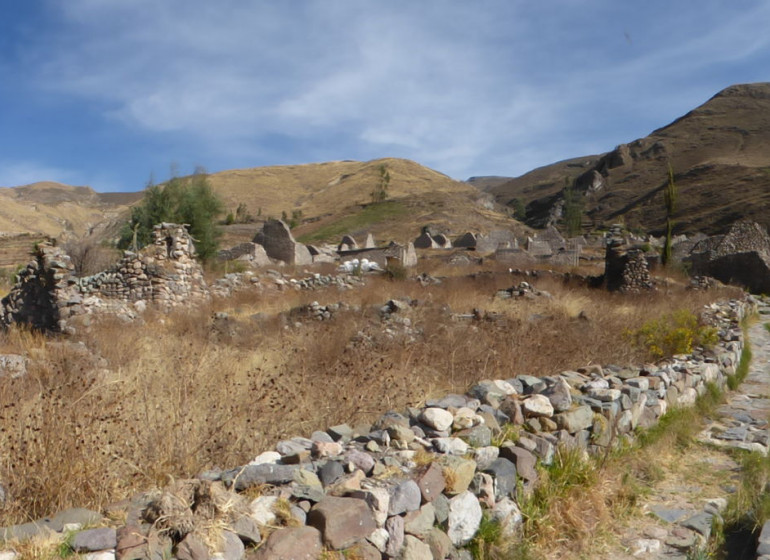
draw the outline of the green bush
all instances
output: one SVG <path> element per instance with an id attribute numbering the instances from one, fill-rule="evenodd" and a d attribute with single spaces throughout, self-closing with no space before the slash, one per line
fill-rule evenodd
<path id="1" fill-rule="evenodd" d="M 682 309 L 674 312 L 662 318 L 648 322 L 638 329 L 626 331 L 626 336 L 635 343 L 647 349 L 652 357 L 658 359 L 678 354 L 690 354 L 695 346 L 710 347 L 717 343 L 717 332 L 715 328 L 700 324 L 697 317 L 690 311 Z"/>

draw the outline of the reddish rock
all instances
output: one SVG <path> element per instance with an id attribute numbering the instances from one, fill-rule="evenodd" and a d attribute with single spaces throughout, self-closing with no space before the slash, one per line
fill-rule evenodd
<path id="1" fill-rule="evenodd" d="M 316 528 L 308 526 L 278 529 L 270 535 L 264 545 L 253 555 L 253 560 L 314 560 L 320 557 L 322 550 L 321 534 Z"/>
<path id="2" fill-rule="evenodd" d="M 324 543 L 333 549 L 338 550 L 347 548 L 369 535 L 377 528 L 372 512 L 365 501 L 359 499 L 329 496 L 312 508 L 307 518 L 307 523 L 321 531 Z"/>

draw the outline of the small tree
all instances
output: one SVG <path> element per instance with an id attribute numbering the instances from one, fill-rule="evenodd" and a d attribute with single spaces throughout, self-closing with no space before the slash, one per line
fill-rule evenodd
<path id="1" fill-rule="evenodd" d="M 219 231 L 216 227 L 216 217 L 223 212 L 223 204 L 211 188 L 206 173 L 201 167 L 191 177 L 185 178 L 173 177 L 164 185 L 148 184 L 142 201 L 132 209 L 130 221 L 123 228 L 117 247 L 125 249 L 130 247 L 135 250 L 148 245 L 152 242 L 153 225 L 163 222 L 183 223 L 189 225 L 189 231 L 194 240 L 198 255 L 201 260 L 206 261 L 215 254 L 218 246 Z"/>
<path id="2" fill-rule="evenodd" d="M 371 194 L 372 200 L 374 202 L 381 202 L 387 199 L 388 195 L 388 190 L 391 177 L 385 164 L 381 164 L 379 167 L 379 180 L 377 185 Z"/>
<path id="3" fill-rule="evenodd" d="M 563 211 L 563 218 L 566 231 L 568 237 L 574 237 L 580 234 L 582 228 L 583 210 L 583 199 L 580 194 L 575 188 L 574 183 L 569 180 L 569 178 L 565 178 L 564 200 Z"/>
<path id="4" fill-rule="evenodd" d="M 672 165 L 669 162 L 668 169 L 668 183 L 664 190 L 664 203 L 666 214 L 666 235 L 661 259 L 663 264 L 666 265 L 671 261 L 672 255 L 672 242 L 674 221 L 673 220 L 673 215 L 676 209 L 677 199 L 678 194 L 674 179 L 674 173 Z"/>

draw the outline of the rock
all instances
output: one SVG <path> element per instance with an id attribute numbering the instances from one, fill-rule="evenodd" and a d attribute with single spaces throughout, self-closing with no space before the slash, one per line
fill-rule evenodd
<path id="1" fill-rule="evenodd" d="M 244 545 L 240 538 L 233 532 L 225 530 L 226 531 L 222 531 L 221 540 L 219 548 L 219 551 L 223 560 L 240 560 L 243 558 L 245 550 Z"/>
<path id="2" fill-rule="evenodd" d="M 445 532 L 433 526 L 421 539 L 430 547 L 433 559 L 443 559 L 447 558 L 453 548 L 452 542 Z"/>
<path id="3" fill-rule="evenodd" d="M 285 484 L 292 481 L 294 476 L 294 472 L 300 468 L 298 465 L 258 464 L 260 465 L 247 465 L 244 467 L 223 472 L 222 477 L 222 481 L 228 486 L 233 486 L 236 492 L 241 492 L 252 486 L 263 484 L 267 484 L 276 485 Z"/>
<path id="4" fill-rule="evenodd" d="M 331 485 L 344 476 L 345 472 L 343 465 L 337 461 L 328 461 L 318 470 L 318 476 L 323 486 L 326 487 Z"/>
<path id="5" fill-rule="evenodd" d="M 350 494 L 350 497 L 364 500 L 371 509 L 378 527 L 382 527 L 387 519 L 390 499 L 390 491 L 385 488 L 371 488 L 369 489 L 356 491 Z"/>
<path id="6" fill-rule="evenodd" d="M 254 499 L 250 504 L 251 517 L 261 526 L 267 526 L 275 524 L 277 518 L 274 509 L 275 505 L 279 498 L 275 496 L 264 495 Z"/>
<path id="7" fill-rule="evenodd" d="M 553 417 L 554 409 L 549 399 L 545 395 L 537 394 L 533 394 L 520 403 L 525 417 Z"/>
<path id="8" fill-rule="evenodd" d="M 321 531 L 323 542 L 334 550 L 339 550 L 350 547 L 357 541 L 366 537 L 376 529 L 376 524 L 372 512 L 363 500 L 352 498 L 328 497 L 313 507 L 307 517 L 307 523 Z"/>
<path id="9" fill-rule="evenodd" d="M 419 537 L 422 537 L 432 528 L 435 521 L 435 509 L 432 504 L 428 503 L 417 510 L 409 512 L 404 516 L 404 529 L 406 533 Z"/>
<path id="10" fill-rule="evenodd" d="M 411 479 L 407 479 L 393 487 L 390 492 L 390 497 L 388 509 L 388 516 L 403 514 L 402 513 L 419 509 L 421 501 L 421 492 L 419 487 L 415 481 Z"/>
<path id="11" fill-rule="evenodd" d="M 304 245 L 300 244 L 295 241 L 287 224 L 280 220 L 269 218 L 264 224 L 262 230 L 254 237 L 253 242 L 262 245 L 269 258 L 282 261 L 290 265 L 308 265 L 313 263 L 312 256 L 309 251 Z"/>
<path id="12" fill-rule="evenodd" d="M 416 537 L 411 535 L 406 535 L 404 544 L 400 559 L 403 560 L 433 560 L 432 552 L 430 546 L 424 543 Z"/>
<path id="13" fill-rule="evenodd" d="M 261 536 L 258 525 L 255 519 L 248 515 L 242 515 L 230 524 L 230 529 L 247 545 L 255 545 L 261 542 Z"/>
<path id="14" fill-rule="evenodd" d="M 440 453 L 452 455 L 465 455 L 468 451 L 468 444 L 460 438 L 450 437 L 452 438 L 435 438 L 431 440 L 436 451 Z"/>
<path id="15" fill-rule="evenodd" d="M 498 502 L 491 511 L 491 518 L 500 524 L 503 537 L 509 538 L 515 535 L 523 520 L 522 514 L 517 504 L 510 497 L 505 497 Z"/>
<path id="16" fill-rule="evenodd" d="M 512 444 L 508 444 L 500 447 L 500 456 L 512 462 L 516 468 L 517 474 L 526 481 L 534 482 L 538 477 L 536 467 L 537 460 L 534 454 L 524 448 L 518 447 Z"/>
<path id="17" fill-rule="evenodd" d="M 432 407 L 434 408 L 427 408 L 420 414 L 420 419 L 424 424 L 433 429 L 442 432 L 450 429 L 454 420 L 453 414 L 441 408 Z"/>
<path id="18" fill-rule="evenodd" d="M 462 546 L 468 543 L 475 535 L 479 528 L 482 517 L 482 511 L 478 499 L 470 492 L 466 491 L 456 496 L 449 501 L 449 512 L 447 524 L 447 534 L 452 542 L 456 546 Z"/>
<path id="19" fill-rule="evenodd" d="M 570 409 L 572 402 L 572 397 L 569 385 L 564 378 L 558 377 L 553 385 L 548 388 L 542 393 L 548 398 L 552 405 L 555 412 L 563 412 Z"/>
<path id="20" fill-rule="evenodd" d="M 567 430 L 570 434 L 574 434 L 582 430 L 590 428 L 593 424 L 594 416 L 593 412 L 590 406 L 584 405 L 555 415 L 554 419 L 559 429 Z"/>
<path id="21" fill-rule="evenodd" d="M 184 539 L 177 545 L 175 557 L 179 560 L 208 560 L 210 557 L 210 553 L 201 536 L 194 532 L 186 535 Z"/>
<path id="22" fill-rule="evenodd" d="M 451 496 L 465 492 L 468 488 L 472 480 L 476 470 L 476 463 L 472 460 L 454 456 L 446 456 L 441 459 L 440 463 L 443 468 L 443 474 L 446 484 L 445 493 Z"/>
<path id="23" fill-rule="evenodd" d="M 322 550 L 321 534 L 316 528 L 309 526 L 281 528 L 271 533 L 266 542 L 253 556 L 254 560 L 313 560 L 320 557 Z"/>
<path id="24" fill-rule="evenodd" d="M 386 554 L 391 557 L 397 557 L 402 550 L 405 538 L 404 527 L 404 518 L 399 516 L 392 516 L 394 517 L 389 517 L 385 524 L 385 528 L 388 533 L 388 539 L 385 550 Z"/>
<path id="25" fill-rule="evenodd" d="M 514 463 L 505 458 L 499 458 L 494 461 L 483 471 L 493 476 L 494 482 L 494 497 L 497 502 L 508 496 L 516 489 L 516 476 L 517 472 Z"/>
<path id="26" fill-rule="evenodd" d="M 479 425 L 459 431 L 455 435 L 460 438 L 472 447 L 485 447 L 491 445 L 492 431 L 487 425 Z"/>
<path id="27" fill-rule="evenodd" d="M 433 462 L 421 473 L 416 476 L 416 481 L 421 493 L 423 501 L 430 503 L 445 490 L 446 484 L 443 473 L 443 469 L 437 462 Z"/>
<path id="28" fill-rule="evenodd" d="M 98 528 L 81 531 L 75 534 L 72 540 L 71 547 L 76 552 L 88 552 L 113 549 L 117 546 L 117 537 L 115 528 Z"/>

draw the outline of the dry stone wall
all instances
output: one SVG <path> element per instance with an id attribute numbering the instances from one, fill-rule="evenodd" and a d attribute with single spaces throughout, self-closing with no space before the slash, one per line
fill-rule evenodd
<path id="1" fill-rule="evenodd" d="M 183 225 L 164 223 L 155 226 L 153 233 L 154 243 L 137 253 L 127 251 L 119 262 L 109 269 L 92 276 L 80 278 L 73 275 L 73 266 L 69 256 L 60 248 L 47 243 L 39 246 L 32 261 L 20 272 L 17 283 L 2 301 L 0 323 L 7 326 L 13 323 L 21 323 L 40 330 L 65 331 L 72 328 L 71 319 L 84 315 L 110 312 L 129 318 L 149 304 L 164 308 L 185 305 L 208 298 L 209 292 L 200 266 L 195 259 L 194 243 Z"/>
<path id="2" fill-rule="evenodd" d="M 753 299 L 710 305 L 703 315 L 718 329 L 719 341 L 715 347 L 644 366 L 590 366 L 543 377 L 521 375 L 506 379 L 480 381 L 464 395 L 452 394 L 427 401 L 421 408 L 387 412 L 369 426 L 339 425 L 279 442 L 272 451 L 261 452 L 250 463 L 230 469 L 205 472 L 194 479 L 175 481 L 165 488 L 141 493 L 123 505 L 125 521 L 110 529 L 76 530 L 71 546 L 79 553 L 98 553 L 103 559 L 200 558 L 323 558 L 324 548 L 374 560 L 393 558 L 471 559 L 467 546 L 478 532 L 484 515 L 498 522 L 505 537 L 515 535 L 523 519 L 516 499 L 532 490 L 539 478 L 538 464 L 549 465 L 560 447 L 571 447 L 597 453 L 632 437 L 636 427 L 652 427 L 669 408 L 692 406 L 712 383 L 722 387 L 735 372 L 744 346 L 740 322 L 754 304 Z M 98 523 L 100 516 L 95 512 L 69 510 L 51 518 L 0 530 L 0 534 L 20 538 L 39 532 L 62 531 L 65 523 Z M 749 429 L 747 445 L 767 451 L 767 442 Z M 211 527 L 219 528 L 219 538 L 212 538 Z M 518 434 L 498 442 L 502 433 Z"/>

